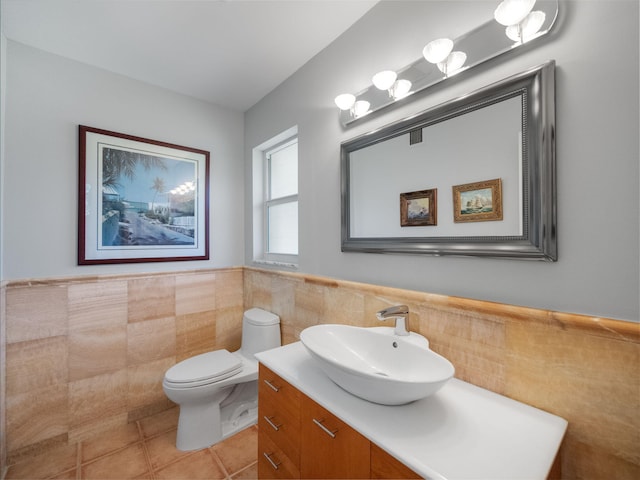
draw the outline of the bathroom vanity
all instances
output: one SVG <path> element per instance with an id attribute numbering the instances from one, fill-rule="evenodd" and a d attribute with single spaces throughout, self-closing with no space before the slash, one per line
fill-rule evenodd
<path id="1" fill-rule="evenodd" d="M 316 364 L 301 343 L 297 342 L 255 355 L 260 362 L 259 385 L 259 436 L 258 469 L 260 478 L 425 478 L 445 480 L 466 479 L 543 479 L 557 475 L 555 460 L 567 426 L 564 419 L 454 378 L 439 391 L 427 398 L 403 406 L 385 406 L 363 400 L 345 391 L 332 382 Z"/>

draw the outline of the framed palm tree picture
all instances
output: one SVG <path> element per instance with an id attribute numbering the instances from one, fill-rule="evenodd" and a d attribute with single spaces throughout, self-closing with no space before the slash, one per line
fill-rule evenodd
<path id="1" fill-rule="evenodd" d="M 80 125 L 79 131 L 78 265 L 123 263 L 209 260 L 209 152 L 201 150 Z"/>

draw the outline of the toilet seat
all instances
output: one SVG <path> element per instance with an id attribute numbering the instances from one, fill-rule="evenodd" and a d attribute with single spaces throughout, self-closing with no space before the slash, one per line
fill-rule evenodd
<path id="1" fill-rule="evenodd" d="M 236 356 L 226 350 L 216 350 L 216 351 L 204 353 L 187 359 L 175 365 L 168 370 L 165 375 L 164 382 L 176 388 L 187 388 L 201 386 L 219 382 L 236 375 L 242 371 L 242 361 Z"/>

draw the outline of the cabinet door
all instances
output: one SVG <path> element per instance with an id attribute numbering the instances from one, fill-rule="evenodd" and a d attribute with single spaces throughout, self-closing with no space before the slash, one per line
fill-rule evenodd
<path id="1" fill-rule="evenodd" d="M 390 455 L 372 442 L 371 447 L 371 479 L 420 479 L 422 477 Z"/>
<path id="2" fill-rule="evenodd" d="M 302 394 L 301 403 L 301 430 L 300 471 L 302 478 L 340 478 L 344 479 L 369 478 L 370 468 L 370 441 L 364 437 L 308 397 Z"/>

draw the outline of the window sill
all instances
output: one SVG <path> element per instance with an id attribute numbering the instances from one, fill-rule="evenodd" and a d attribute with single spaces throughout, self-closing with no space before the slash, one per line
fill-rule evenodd
<path id="1" fill-rule="evenodd" d="M 252 263 L 257 265 L 268 266 L 281 267 L 293 269 L 298 269 L 298 264 L 294 263 L 279 261 L 266 260 L 258 259 L 253 259 Z"/>

